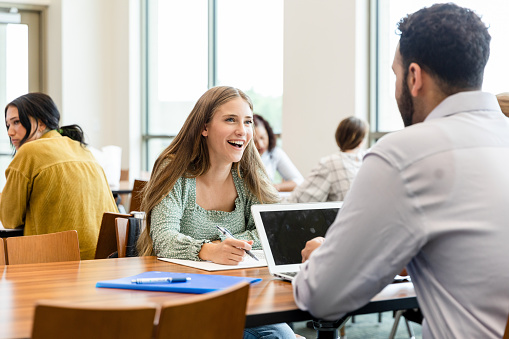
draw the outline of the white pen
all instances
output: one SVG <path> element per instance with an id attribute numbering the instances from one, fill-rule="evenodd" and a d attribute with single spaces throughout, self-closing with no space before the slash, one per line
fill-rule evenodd
<path id="1" fill-rule="evenodd" d="M 235 238 L 226 228 L 215 225 L 221 233 L 227 237 L 228 238 L 235 239 Z M 258 261 L 260 260 L 249 250 L 244 249 L 245 252 L 254 259 Z"/>
<path id="2" fill-rule="evenodd" d="M 132 283 L 140 284 L 151 283 L 160 283 L 164 282 L 171 283 L 183 283 L 188 281 L 192 279 L 189 277 L 162 277 L 160 278 L 144 278 L 132 279 Z"/>

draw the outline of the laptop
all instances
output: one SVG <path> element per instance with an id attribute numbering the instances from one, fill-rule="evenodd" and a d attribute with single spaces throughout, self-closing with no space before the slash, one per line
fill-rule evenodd
<path id="1" fill-rule="evenodd" d="M 272 275 L 290 282 L 300 269 L 302 261 L 301 252 L 307 241 L 319 236 L 325 236 L 327 230 L 334 221 L 343 203 L 339 202 L 320 202 L 316 203 L 275 204 L 253 205 L 251 209 L 256 227 L 266 259 L 269 271 Z"/>

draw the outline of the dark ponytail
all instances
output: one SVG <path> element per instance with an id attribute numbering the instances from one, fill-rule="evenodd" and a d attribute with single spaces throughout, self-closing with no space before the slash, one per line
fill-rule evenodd
<path id="1" fill-rule="evenodd" d="M 71 139 L 80 142 L 81 146 L 86 146 L 84 135 L 83 131 L 81 127 L 75 124 L 73 125 L 63 126 L 57 129 L 58 132 L 63 136 L 69 137 Z"/>

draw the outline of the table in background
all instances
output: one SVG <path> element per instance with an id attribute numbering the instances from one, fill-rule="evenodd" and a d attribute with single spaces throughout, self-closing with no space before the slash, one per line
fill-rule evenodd
<path id="1" fill-rule="evenodd" d="M 115 189 L 112 189 L 112 193 L 115 194 L 121 195 L 122 194 L 129 194 L 132 192 L 133 184 L 129 181 L 125 180 L 127 181 L 120 181 L 119 183 L 119 187 Z"/>
<path id="2" fill-rule="evenodd" d="M 18 236 L 22 236 L 24 231 L 24 229 L 23 228 L 9 229 L 5 229 L 1 223 L 0 221 L 0 238 L 5 238 Z"/>
<path id="3" fill-rule="evenodd" d="M 263 278 L 261 282 L 251 285 L 246 314 L 246 327 L 250 327 L 274 323 L 300 321 L 312 319 L 311 315 L 307 312 L 299 310 L 294 301 L 292 287 L 290 283 L 274 278 L 269 273 L 267 267 L 209 272 L 160 261 L 153 257 L 126 258 L 38 264 L 0 266 L 1 277 L 0 282 L 0 338 L 30 337 L 35 304 L 37 300 L 48 299 L 82 305 L 105 304 L 126 305 L 144 303 L 152 303 L 161 304 L 169 300 L 189 298 L 190 294 L 101 288 L 94 287 L 97 281 L 121 278 L 149 271 L 160 271 L 225 275 Z M 412 284 L 395 284 L 387 287 L 368 304 L 352 314 L 362 314 L 418 307 Z"/>

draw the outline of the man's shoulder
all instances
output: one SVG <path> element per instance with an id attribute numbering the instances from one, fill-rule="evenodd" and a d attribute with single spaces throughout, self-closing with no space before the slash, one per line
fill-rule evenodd
<path id="1" fill-rule="evenodd" d="M 441 128 L 434 123 L 425 122 L 407 127 L 402 130 L 390 133 L 381 138 L 370 150 L 365 157 L 377 155 L 392 163 L 396 163 L 404 167 L 405 165 L 416 161 L 420 158 L 423 158 L 435 153 L 442 151 L 448 147 L 444 139 L 444 134 Z"/>

